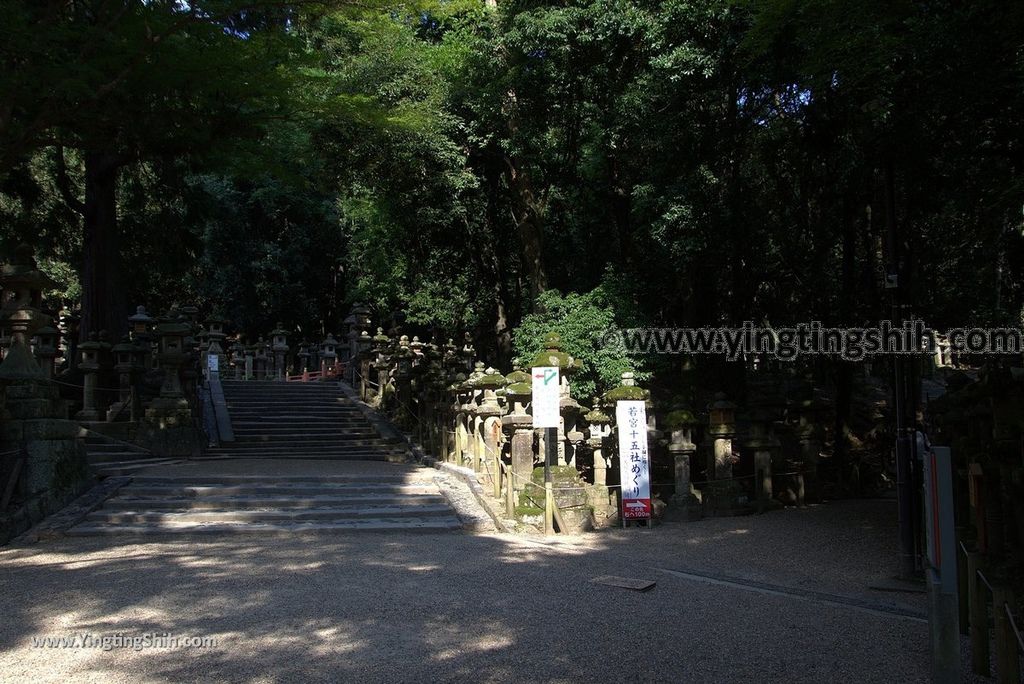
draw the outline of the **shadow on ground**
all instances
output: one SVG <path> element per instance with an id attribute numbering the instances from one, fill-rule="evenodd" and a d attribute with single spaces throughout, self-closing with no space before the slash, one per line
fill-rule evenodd
<path id="1" fill-rule="evenodd" d="M 685 579 L 662 569 L 693 570 L 887 602 L 893 597 L 872 592 L 869 586 L 892 579 L 895 507 L 887 501 L 859 501 L 764 515 L 605 533 L 552 542 L 499 535 L 366 534 L 280 538 L 239 537 L 141 544 L 109 539 L 68 539 L 0 552 L 0 593 L 5 602 L 0 630 L 0 668 L 4 681 L 390 681 L 827 681 L 927 681 L 927 632 L 921 622 L 813 601 Z M 32 637 L 82 634 L 135 636 L 150 633 L 216 637 L 217 646 L 203 649 L 53 649 L 33 647 Z M 654 579 L 659 586 L 645 594 L 595 585 L 592 578 L 607 574 Z M 922 599 L 912 594 L 898 600 L 920 608 Z"/>

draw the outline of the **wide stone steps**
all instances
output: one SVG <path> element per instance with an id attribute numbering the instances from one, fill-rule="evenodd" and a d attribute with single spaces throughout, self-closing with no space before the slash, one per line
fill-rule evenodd
<path id="1" fill-rule="evenodd" d="M 176 463 L 176 459 L 155 457 L 151 452 L 143 448 L 107 437 L 99 433 L 90 431 L 85 436 L 86 460 L 91 471 L 101 478 L 128 475 L 152 466 Z"/>
<path id="2" fill-rule="evenodd" d="M 324 533 L 366 531 L 412 531 L 437 532 L 463 529 L 462 523 L 433 481 L 402 476 L 300 476 L 197 475 L 174 477 L 138 476 L 79 524 L 67 532 L 71 536 L 101 536 L 158 537 L 170 535 Z"/>

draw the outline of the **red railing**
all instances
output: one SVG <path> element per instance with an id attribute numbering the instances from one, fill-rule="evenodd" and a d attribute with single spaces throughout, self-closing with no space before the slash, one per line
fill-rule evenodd
<path id="1" fill-rule="evenodd" d="M 302 374 L 286 376 L 286 381 L 291 382 L 308 382 L 335 379 L 343 375 L 346 368 L 346 364 L 342 363 L 321 371 L 304 371 Z"/>

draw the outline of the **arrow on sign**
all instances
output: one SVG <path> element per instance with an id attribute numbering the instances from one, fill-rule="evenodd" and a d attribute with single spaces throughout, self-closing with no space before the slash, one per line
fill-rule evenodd
<path id="1" fill-rule="evenodd" d="M 646 505 L 641 502 L 630 502 L 626 504 L 626 508 L 635 508 L 646 509 Z"/>

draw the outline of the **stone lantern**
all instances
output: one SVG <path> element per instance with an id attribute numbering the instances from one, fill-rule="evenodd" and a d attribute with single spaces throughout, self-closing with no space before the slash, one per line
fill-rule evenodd
<path id="1" fill-rule="evenodd" d="M 136 313 L 128 318 L 131 332 L 131 338 L 144 352 L 142 363 L 143 368 L 148 368 L 152 367 L 152 347 L 153 337 L 151 333 L 151 329 L 155 320 L 147 314 L 145 307 L 140 305 L 136 309 Z"/>
<path id="2" fill-rule="evenodd" d="M 582 365 L 580 361 L 561 350 L 561 338 L 556 332 L 549 332 L 544 338 L 544 349 L 534 356 L 531 367 L 555 367 L 559 369 L 560 414 L 559 427 L 557 431 L 557 465 L 567 465 L 565 440 L 568 433 L 573 433 L 577 443 L 583 439 L 583 434 L 575 429 L 575 418 L 580 414 L 580 406 L 570 395 L 570 378 Z M 541 454 L 545 453 L 546 445 L 542 445 Z"/>
<path id="3" fill-rule="evenodd" d="M 275 379 L 279 381 L 285 380 L 286 374 L 286 360 L 289 347 L 287 343 L 288 331 L 284 330 L 282 325 L 279 321 L 275 330 L 271 331 L 271 349 L 274 355 Z"/>
<path id="4" fill-rule="evenodd" d="M 605 498 L 607 504 L 607 470 L 610 465 L 610 460 L 605 452 L 604 446 L 605 440 L 611 436 L 611 417 L 600 409 L 600 401 L 598 397 L 593 397 L 593 408 L 583 416 L 587 424 L 588 437 L 587 444 L 592 448 L 594 464 L 594 473 L 593 477 L 595 487 L 604 488 Z"/>
<path id="5" fill-rule="evenodd" d="M 348 343 L 348 354 L 345 361 L 349 363 L 348 375 L 350 382 L 354 382 L 355 376 L 355 361 L 363 350 L 360 344 L 361 334 L 370 323 L 369 309 L 362 304 L 355 303 L 349 315 L 344 322 Z"/>
<path id="6" fill-rule="evenodd" d="M 246 380 L 256 380 L 256 350 L 257 348 L 255 344 L 246 345 Z"/>
<path id="7" fill-rule="evenodd" d="M 191 372 L 195 375 L 195 359 L 191 345 L 193 326 L 172 310 L 170 314 L 161 318 L 154 332 L 159 341 L 158 363 L 165 373 L 159 396 L 151 401 L 147 407 L 139 429 L 139 443 L 161 456 L 176 457 L 192 457 L 198 455 L 202 448 L 198 432 L 194 428 L 193 415 L 182 384 L 183 368 L 188 364 L 192 365 Z M 189 378 L 185 375 L 185 382 L 190 382 Z"/>
<path id="8" fill-rule="evenodd" d="M 713 510 L 727 510 L 735 508 L 739 503 L 739 484 L 733 480 L 733 467 L 737 461 L 733 447 L 733 439 L 736 434 L 736 405 L 728 400 L 723 392 L 715 393 L 713 402 L 708 406 L 709 416 L 709 426 L 708 435 L 711 440 L 711 450 L 708 463 L 708 493 Z"/>
<path id="9" fill-rule="evenodd" d="M 112 351 L 114 358 L 114 369 L 118 377 L 118 400 L 110 406 L 107 415 L 107 421 L 115 421 L 127 406 L 132 412 L 128 419 L 134 420 L 133 392 L 136 370 L 136 360 L 140 349 L 126 335 L 118 344 L 113 346 Z"/>
<path id="10" fill-rule="evenodd" d="M 308 341 L 304 339 L 299 345 L 298 360 L 299 367 L 298 369 L 304 376 L 308 374 L 310 366 L 310 345 Z"/>
<path id="11" fill-rule="evenodd" d="M 234 380 L 243 380 L 245 377 L 245 348 L 237 338 L 230 348 L 230 358 L 232 366 L 234 370 Z"/>
<path id="12" fill-rule="evenodd" d="M 674 464 L 674 479 L 675 491 L 670 501 L 671 506 L 669 512 L 672 517 L 684 520 L 691 520 L 699 518 L 701 514 L 700 503 L 692 484 L 691 471 L 691 460 L 696 451 L 696 445 L 694 441 L 694 431 L 699 422 L 690 410 L 683 408 L 678 408 L 666 416 L 665 425 L 671 436 L 668 446 L 668 452 L 672 455 Z"/>
<path id="13" fill-rule="evenodd" d="M 87 341 L 78 345 L 78 351 L 80 355 L 79 368 L 83 373 L 83 407 L 76 415 L 77 419 L 83 421 L 101 421 L 101 413 L 97 407 L 96 394 L 97 376 L 100 370 L 100 346 L 96 333 L 92 333 Z"/>
<path id="14" fill-rule="evenodd" d="M 518 369 L 506 376 L 505 394 L 511 406 L 511 412 L 501 418 L 503 428 L 511 434 L 510 446 L 511 458 L 512 486 L 516 494 L 524 489 L 532 474 L 535 460 L 534 447 L 533 417 L 527 413 L 526 407 L 532 397 L 532 378 L 530 374 Z"/>
<path id="15" fill-rule="evenodd" d="M 258 382 L 267 379 L 269 362 L 268 349 L 268 345 L 261 335 L 257 341 L 255 347 L 255 355 L 254 359 L 255 369 L 255 378 Z"/>
<path id="16" fill-rule="evenodd" d="M 330 332 L 321 345 L 321 377 L 324 378 L 334 373 L 337 361 L 337 348 L 338 342 Z"/>
<path id="17" fill-rule="evenodd" d="M 58 340 L 59 334 L 56 328 L 48 325 L 37 330 L 36 333 L 37 342 L 35 350 L 36 357 L 45 378 L 51 379 L 56 375 L 55 360 L 59 353 L 59 347 Z"/>
<path id="18" fill-rule="evenodd" d="M 58 286 L 55 282 L 38 269 L 30 246 L 23 244 L 16 247 L 12 261 L 0 267 L 0 286 L 3 290 L 2 306 L 0 306 L 0 329 L 2 329 L 3 345 L 5 349 L 14 342 L 15 337 L 19 337 L 21 343 L 27 345 L 38 329 L 48 326 L 52 323 L 52 317 L 41 312 L 43 291 Z"/>
<path id="19" fill-rule="evenodd" d="M 481 460 L 476 470 L 486 467 L 489 472 L 496 499 L 500 496 L 501 476 L 500 472 L 501 462 L 501 439 L 502 425 L 501 418 L 504 411 L 499 404 L 497 391 L 506 386 L 506 379 L 496 369 L 489 367 L 474 383 L 475 388 L 482 391 L 482 401 L 475 411 L 480 424 L 479 436 Z"/>

